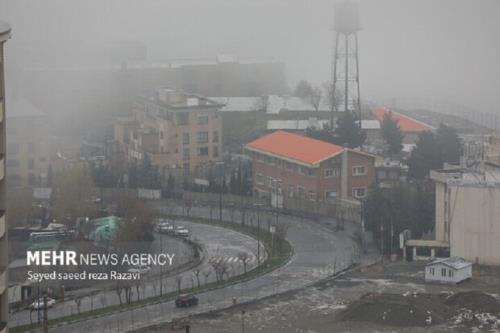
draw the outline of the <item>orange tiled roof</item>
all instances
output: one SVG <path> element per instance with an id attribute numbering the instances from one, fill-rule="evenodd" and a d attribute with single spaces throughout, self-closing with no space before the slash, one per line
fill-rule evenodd
<path id="1" fill-rule="evenodd" d="M 247 144 L 246 147 L 252 150 L 256 150 L 309 164 L 314 164 L 331 157 L 343 151 L 342 147 L 337 145 L 314 139 L 298 134 L 282 131 L 276 131 L 257 139 Z"/>
<path id="2" fill-rule="evenodd" d="M 392 119 L 396 120 L 402 132 L 417 132 L 430 131 L 434 128 L 426 124 L 396 112 L 392 111 Z M 389 110 L 382 108 L 373 108 L 372 113 L 381 123 L 385 114 L 390 112 Z"/>

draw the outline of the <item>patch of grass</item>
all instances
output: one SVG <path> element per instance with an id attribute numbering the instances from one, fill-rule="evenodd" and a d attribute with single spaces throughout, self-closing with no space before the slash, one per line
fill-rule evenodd
<path id="1" fill-rule="evenodd" d="M 185 294 L 206 292 L 206 291 L 223 288 L 229 285 L 249 280 L 272 271 L 288 262 L 293 254 L 293 248 L 289 242 L 285 239 L 279 239 L 273 236 L 269 231 L 261 229 L 259 230 L 253 226 L 243 225 L 231 222 L 223 221 L 215 221 L 203 218 L 179 216 L 175 216 L 175 218 L 185 218 L 192 222 L 216 226 L 234 230 L 260 240 L 266 249 L 268 256 L 260 265 L 245 273 L 237 276 L 231 277 L 223 282 L 212 282 L 199 287 L 182 289 L 180 293 Z M 64 323 L 69 323 L 129 310 L 141 307 L 145 305 L 165 302 L 174 300 L 179 293 L 177 292 L 171 292 L 166 294 L 156 296 L 140 300 L 133 301 L 129 304 L 113 305 L 72 315 L 49 319 L 48 324 L 49 328 Z M 35 323 L 13 327 L 8 330 L 13 333 L 25 332 L 41 328 L 41 324 Z"/>

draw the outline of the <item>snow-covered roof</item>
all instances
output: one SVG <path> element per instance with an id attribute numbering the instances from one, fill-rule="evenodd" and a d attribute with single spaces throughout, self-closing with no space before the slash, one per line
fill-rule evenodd
<path id="1" fill-rule="evenodd" d="M 319 120 L 315 118 L 311 118 L 306 120 L 268 120 L 267 125 L 267 130 L 304 130 L 308 128 L 313 127 L 318 129 L 322 129 L 325 125 L 329 123 L 329 120 Z"/>
<path id="2" fill-rule="evenodd" d="M 472 265 L 472 263 L 462 258 L 456 257 L 451 257 L 449 258 L 445 258 L 436 260 L 426 265 L 429 266 L 441 264 L 442 264 L 454 269 L 458 270 Z"/>
<path id="3" fill-rule="evenodd" d="M 316 111 L 316 110 L 312 102 L 302 98 L 298 97 L 291 96 L 287 96 L 269 95 L 267 102 L 267 113 L 272 114 L 277 114 L 282 111 Z M 318 111 L 330 111 L 331 107 L 328 103 L 326 98 L 322 98 L 319 104 Z"/>
<path id="4" fill-rule="evenodd" d="M 265 106 L 264 103 L 263 98 L 259 97 L 209 97 L 209 99 L 214 101 L 220 104 L 225 104 L 219 111 L 226 112 L 243 112 L 256 111 L 263 110 Z"/>

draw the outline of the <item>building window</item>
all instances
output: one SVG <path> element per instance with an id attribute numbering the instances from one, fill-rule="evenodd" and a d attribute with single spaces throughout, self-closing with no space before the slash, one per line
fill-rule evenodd
<path id="1" fill-rule="evenodd" d="M 198 156 L 208 156 L 208 151 L 209 153 L 208 147 L 199 147 L 198 150 Z"/>
<path id="2" fill-rule="evenodd" d="M 208 115 L 199 115 L 198 118 L 198 125 L 203 125 L 208 124 Z"/>
<path id="3" fill-rule="evenodd" d="M 298 197 L 299 196 L 301 198 L 303 198 L 305 194 L 305 190 L 304 187 L 300 186 L 297 186 Z"/>
<path id="4" fill-rule="evenodd" d="M 19 167 L 20 165 L 20 164 L 19 160 L 14 160 L 8 159 L 6 163 L 7 167 Z"/>
<path id="5" fill-rule="evenodd" d="M 7 145 L 7 153 L 10 154 L 18 154 L 19 152 L 19 144 L 13 143 Z"/>
<path id="6" fill-rule="evenodd" d="M 364 166 L 353 166 L 352 170 L 352 174 L 353 176 L 357 176 L 366 175 L 366 167 Z"/>
<path id="7" fill-rule="evenodd" d="M 432 266 L 429 270 L 430 275 L 433 275 L 434 277 L 435 271 L 435 270 Z"/>
<path id="8" fill-rule="evenodd" d="M 218 158 L 219 156 L 218 146 L 213 146 L 213 156 L 214 158 Z"/>
<path id="9" fill-rule="evenodd" d="M 453 278 L 454 274 L 454 272 L 450 269 L 448 272 L 448 276 L 451 278 Z"/>
<path id="10" fill-rule="evenodd" d="M 34 174 L 30 173 L 28 176 L 28 184 L 31 185 L 35 185 L 35 181 L 36 179 Z"/>
<path id="11" fill-rule="evenodd" d="M 325 194 L 325 199 L 328 200 L 334 200 L 336 199 L 338 195 L 337 191 L 326 191 Z"/>
<path id="12" fill-rule="evenodd" d="M 259 173 L 257 173 L 256 182 L 259 185 L 264 185 L 265 178 L 263 174 Z"/>
<path id="13" fill-rule="evenodd" d="M 218 143 L 219 141 L 219 135 L 218 131 L 213 131 L 213 136 L 212 140 L 214 143 Z"/>
<path id="14" fill-rule="evenodd" d="M 189 121 L 189 114 L 186 112 L 180 112 L 176 114 L 176 124 L 180 126 L 188 125 Z"/>
<path id="15" fill-rule="evenodd" d="M 360 187 L 362 188 L 353 188 L 352 190 L 354 199 L 355 198 L 362 198 L 366 197 L 366 188 L 364 187 Z"/>
<path id="16" fill-rule="evenodd" d="M 188 148 L 183 148 L 183 159 L 185 160 L 189 160 L 190 158 L 190 149 Z"/>
<path id="17" fill-rule="evenodd" d="M 326 169 L 325 170 L 325 178 L 337 177 L 338 175 L 338 169 L 330 168 Z"/>
<path id="18" fill-rule="evenodd" d="M 183 144 L 189 144 L 190 142 L 190 137 L 189 133 L 183 133 Z"/>
<path id="19" fill-rule="evenodd" d="M 35 144 L 31 142 L 29 142 L 28 145 L 28 153 L 30 154 L 34 154 L 35 152 Z"/>
<path id="20" fill-rule="evenodd" d="M 288 188 L 288 195 L 291 199 L 292 198 L 294 197 L 295 189 L 294 185 L 289 185 Z"/>
<path id="21" fill-rule="evenodd" d="M 441 272 L 442 277 L 446 277 L 446 270 L 447 269 L 443 268 L 442 267 Z"/>
<path id="22" fill-rule="evenodd" d="M 313 201 L 316 200 L 316 193 L 314 191 L 310 191 L 308 192 L 309 198 L 309 199 Z"/>
<path id="23" fill-rule="evenodd" d="M 208 143 L 208 132 L 198 132 L 197 135 L 197 142 L 200 143 Z"/>

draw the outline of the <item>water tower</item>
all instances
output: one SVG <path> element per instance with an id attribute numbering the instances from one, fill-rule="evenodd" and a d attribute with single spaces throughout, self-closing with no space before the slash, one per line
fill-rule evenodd
<path id="1" fill-rule="evenodd" d="M 334 47 L 332 65 L 332 85 L 331 128 L 334 129 L 334 112 L 341 111 L 350 111 L 358 114 L 359 119 L 361 119 L 361 112 L 358 55 L 358 42 L 357 33 L 360 29 L 358 16 L 359 10 L 358 4 L 348 1 L 336 3 L 334 9 Z"/>

